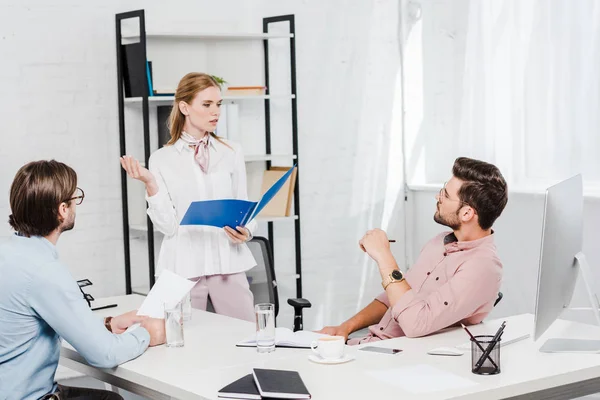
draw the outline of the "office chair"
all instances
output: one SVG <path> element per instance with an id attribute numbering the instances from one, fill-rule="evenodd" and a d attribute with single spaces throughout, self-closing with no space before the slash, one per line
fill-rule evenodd
<path id="1" fill-rule="evenodd" d="M 279 311 L 279 303 L 277 283 L 272 250 L 268 239 L 258 236 L 254 236 L 247 244 L 257 262 L 257 266 L 246 273 L 249 280 L 250 288 L 254 295 L 255 304 L 268 302 L 275 304 L 275 316 L 277 316 Z M 311 308 L 311 304 L 308 300 L 301 298 L 290 298 L 286 302 L 294 308 L 294 331 L 302 330 L 303 326 L 303 308 Z"/>

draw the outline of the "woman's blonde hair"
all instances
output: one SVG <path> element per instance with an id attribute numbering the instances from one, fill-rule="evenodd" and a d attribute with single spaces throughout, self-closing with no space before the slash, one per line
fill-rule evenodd
<path id="1" fill-rule="evenodd" d="M 169 117 L 168 126 L 171 138 L 166 145 L 172 145 L 177 142 L 181 136 L 185 123 L 185 116 L 179 108 L 179 102 L 183 101 L 190 104 L 198 93 L 210 87 L 215 87 L 220 89 L 220 85 L 211 75 L 197 72 L 192 72 L 185 75 L 180 81 L 176 90 L 173 106 Z M 210 132 L 211 136 L 228 147 L 231 147 L 222 141 L 214 132 Z"/>

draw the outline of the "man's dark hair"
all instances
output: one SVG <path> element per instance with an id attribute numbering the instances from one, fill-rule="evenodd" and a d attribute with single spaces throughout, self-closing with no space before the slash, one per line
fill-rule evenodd
<path id="1" fill-rule="evenodd" d="M 13 181 L 10 191 L 10 205 L 12 213 L 9 217 L 9 224 L 17 232 L 25 236 L 47 236 L 59 226 L 62 221 L 59 216 L 59 205 L 64 202 L 68 202 L 76 191 L 77 179 L 76 172 L 70 167 L 54 160 L 49 161 L 37 161 L 29 163 L 19 169 Z"/>
<path id="2" fill-rule="evenodd" d="M 460 201 L 469 205 L 476 210 L 480 227 L 485 230 L 490 229 L 495 221 L 501 214 L 507 203 L 508 199 L 507 185 L 505 180 L 497 167 L 491 164 L 481 161 L 464 157 L 456 158 L 453 168 L 453 176 L 463 181 L 463 183 L 458 193 Z"/>

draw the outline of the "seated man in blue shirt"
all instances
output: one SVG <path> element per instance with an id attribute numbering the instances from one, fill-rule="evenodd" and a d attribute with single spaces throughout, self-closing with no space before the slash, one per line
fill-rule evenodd
<path id="1" fill-rule="evenodd" d="M 109 369 L 139 356 L 150 346 L 162 344 L 165 340 L 164 320 L 138 317 L 134 311 L 104 320 L 93 314 L 83 297 L 78 285 L 65 266 L 59 261 L 56 244 L 62 232 L 72 229 L 75 222 L 76 206 L 83 201 L 83 192 L 77 186 L 77 176 L 74 170 L 66 165 L 53 160 L 28 163 L 19 170 L 11 186 L 9 223 L 16 233 L 7 242 L 0 244 L 0 399 L 122 399 L 118 394 L 104 391 L 64 387 L 53 382 L 58 363 L 62 338 L 72 345 L 91 365 Z M 128 326 L 139 322 L 141 327 L 124 334 Z"/>

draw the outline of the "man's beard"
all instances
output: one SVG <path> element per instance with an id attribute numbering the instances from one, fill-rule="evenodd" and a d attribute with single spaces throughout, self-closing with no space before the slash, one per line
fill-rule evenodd
<path id="1" fill-rule="evenodd" d="M 67 220 L 61 224 L 60 229 L 59 227 L 61 233 L 67 231 L 71 230 L 74 228 L 75 222 L 75 216 L 76 215 L 72 214 L 71 215 L 68 220 Z"/>
<path id="2" fill-rule="evenodd" d="M 461 225 L 461 223 L 458 217 L 458 211 L 454 214 L 454 218 L 447 218 L 441 215 L 439 209 L 435 211 L 434 217 L 434 221 L 437 223 L 448 227 L 455 231 L 460 229 Z"/>

